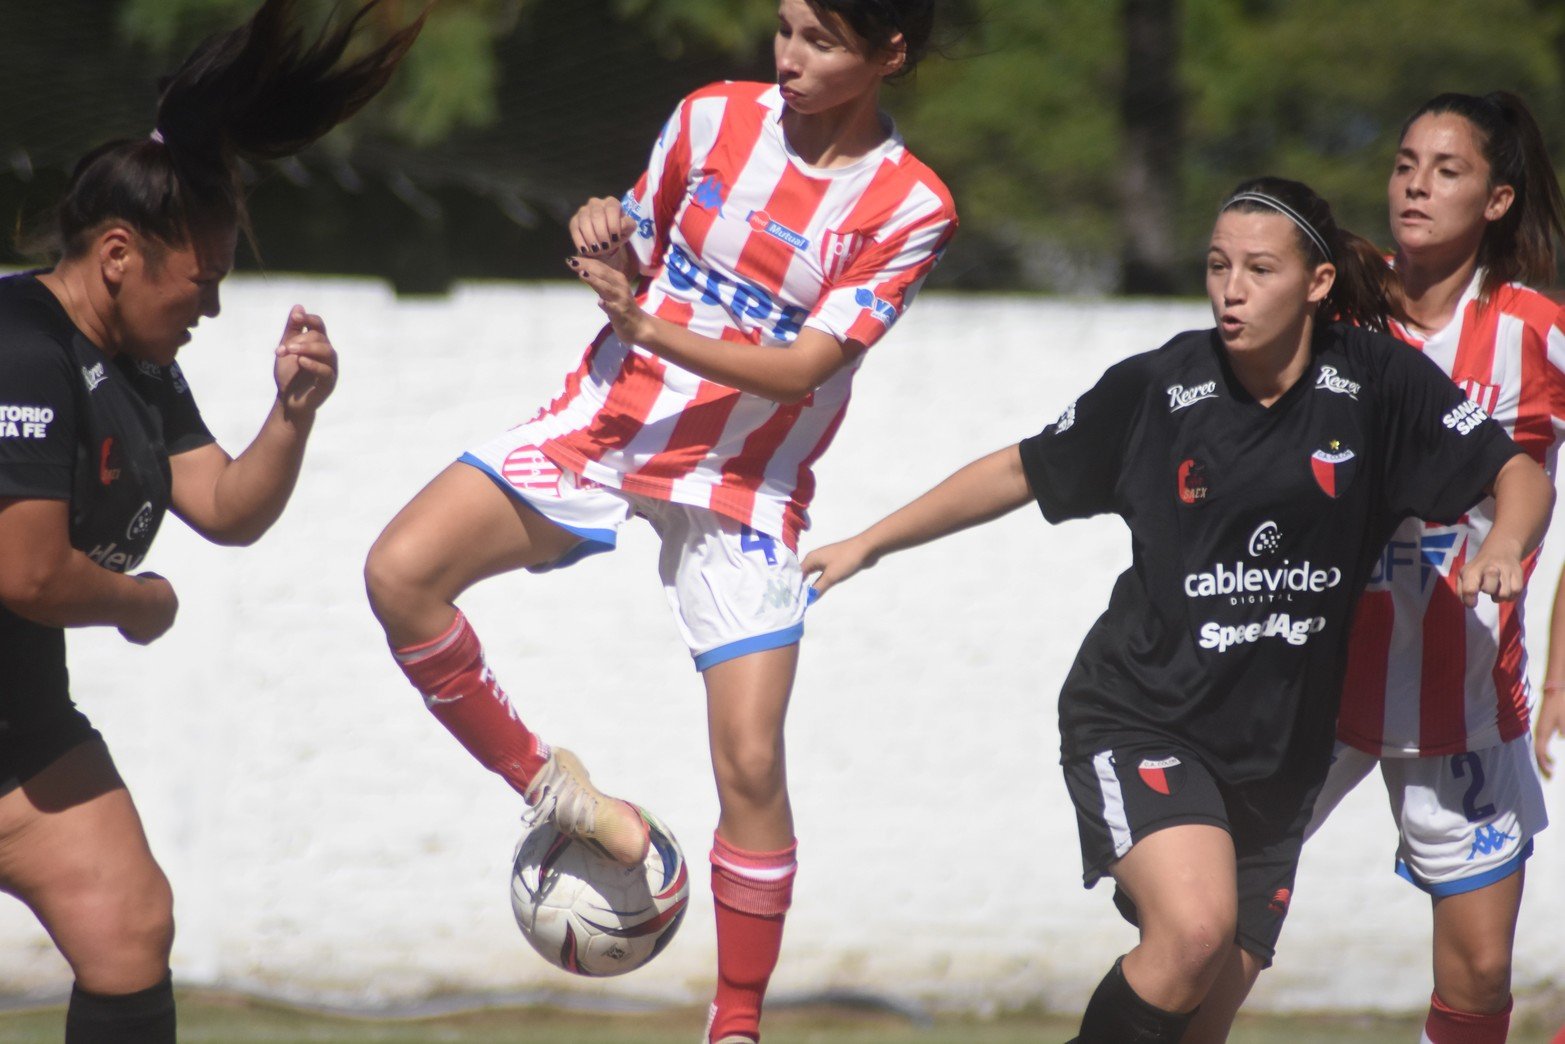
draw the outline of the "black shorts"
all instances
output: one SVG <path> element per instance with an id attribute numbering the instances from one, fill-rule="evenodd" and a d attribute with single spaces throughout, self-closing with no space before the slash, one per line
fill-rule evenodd
<path id="1" fill-rule="evenodd" d="M 63 631 L 55 628 L 31 627 L 26 642 L 7 642 L 0 656 L 0 795 L 11 792 L 79 744 L 100 734 L 70 700 Z"/>
<path id="2" fill-rule="evenodd" d="M 1182 824 L 1208 824 L 1227 830 L 1236 849 L 1238 917 L 1236 943 L 1270 964 L 1290 902 L 1303 839 L 1320 782 L 1268 781 L 1229 785 L 1217 779 L 1196 755 L 1164 739 L 1146 739 L 1065 763 L 1066 784 L 1075 805 L 1082 849 L 1085 887 L 1092 888 L 1137 841 L 1161 829 Z M 1115 904 L 1132 924 L 1138 923 L 1133 902 L 1116 889 Z"/>

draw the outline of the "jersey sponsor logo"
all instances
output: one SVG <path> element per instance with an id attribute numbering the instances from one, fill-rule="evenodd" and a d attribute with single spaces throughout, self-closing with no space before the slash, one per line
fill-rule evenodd
<path id="1" fill-rule="evenodd" d="M 1138 766 L 1138 776 L 1147 787 L 1162 795 L 1169 796 L 1182 782 L 1185 774 L 1182 763 L 1176 755 L 1160 759 L 1143 759 Z"/>
<path id="2" fill-rule="evenodd" d="M 829 229 L 823 232 L 819 243 L 818 250 L 824 278 L 829 282 L 838 279 L 857 256 L 864 244 L 867 237 L 856 231 L 842 231 Z"/>
<path id="3" fill-rule="evenodd" d="M 1461 435 L 1468 435 L 1488 417 L 1487 412 L 1477 403 L 1467 400 L 1446 414 L 1442 419 L 1443 425 Z"/>
<path id="4" fill-rule="evenodd" d="M 120 454 L 113 437 L 109 436 L 104 439 L 100 446 L 99 461 L 99 476 L 100 484 L 104 486 L 110 485 L 119 478 L 121 473 L 120 460 Z"/>
<path id="5" fill-rule="evenodd" d="M 861 307 L 870 310 L 874 317 L 884 325 L 889 327 L 896 317 L 895 308 L 888 302 L 882 299 L 866 288 L 859 288 L 855 294 L 855 303 Z"/>
<path id="6" fill-rule="evenodd" d="M 88 368 L 83 366 L 82 374 L 89 393 L 95 390 L 108 377 L 103 363 L 99 362 Z"/>
<path id="7" fill-rule="evenodd" d="M 188 385 L 177 362 L 173 362 L 167 368 L 167 373 L 174 391 L 179 394 L 185 394 L 188 390 Z"/>
<path id="8" fill-rule="evenodd" d="M 1397 577 L 1408 569 L 1416 567 L 1419 573 L 1419 591 L 1427 591 L 1434 577 L 1447 575 L 1458 556 L 1466 550 L 1467 530 L 1462 526 L 1440 526 L 1426 524 L 1427 528 L 1420 534 L 1417 541 L 1393 540 L 1388 543 L 1374 565 L 1366 589 L 1384 589 L 1395 582 Z"/>
<path id="9" fill-rule="evenodd" d="M 1195 504 L 1205 500 L 1209 492 L 1209 486 L 1204 463 L 1192 458 L 1184 460 L 1179 467 L 1177 490 L 1180 501 L 1186 504 Z"/>
<path id="10" fill-rule="evenodd" d="M 1073 400 L 1055 423 L 1053 433 L 1057 435 L 1069 430 L 1074 425 L 1076 418 L 1076 409 L 1077 403 Z"/>
<path id="11" fill-rule="evenodd" d="M 1266 557 L 1276 553 L 1281 548 L 1281 535 L 1280 528 L 1275 521 L 1269 520 L 1260 524 L 1252 533 L 1247 542 L 1247 550 L 1251 557 Z"/>
<path id="12" fill-rule="evenodd" d="M 1319 487 L 1330 497 L 1338 498 L 1347 490 L 1356 471 L 1357 463 L 1356 452 L 1343 446 L 1339 440 L 1332 439 L 1326 447 L 1313 452 L 1311 459 L 1312 473 Z"/>
<path id="13" fill-rule="evenodd" d="M 1215 380 L 1189 387 L 1178 384 L 1168 386 L 1166 390 L 1169 396 L 1169 412 L 1177 412 L 1203 400 L 1215 398 L 1217 382 Z"/>
<path id="14" fill-rule="evenodd" d="M 632 193 L 628 192 L 621 198 L 622 212 L 633 219 L 636 223 L 636 234 L 647 240 L 653 238 L 655 229 L 653 221 L 642 209 Z"/>
<path id="15" fill-rule="evenodd" d="M 1473 842 L 1466 861 L 1471 861 L 1480 855 L 1486 856 L 1504 850 L 1508 843 L 1516 839 L 1514 835 L 1502 832 L 1492 824 L 1485 824 L 1475 830 Z"/>
<path id="16" fill-rule="evenodd" d="M 728 192 L 728 187 L 716 174 L 707 174 L 697 185 L 692 194 L 692 201 L 701 209 L 716 210 L 720 214 Z"/>
<path id="17" fill-rule="evenodd" d="M 138 372 L 151 379 L 161 381 L 164 379 L 164 373 L 162 368 L 156 364 L 146 360 L 136 360 L 134 365 Z"/>
<path id="18" fill-rule="evenodd" d="M 1286 915 L 1291 899 L 1291 890 L 1287 888 L 1277 888 L 1268 903 L 1268 910 L 1280 917 Z"/>
<path id="19" fill-rule="evenodd" d="M 1228 625 L 1210 621 L 1201 626 L 1198 645 L 1222 653 L 1235 646 L 1249 644 L 1268 638 L 1279 638 L 1294 646 L 1303 646 L 1312 635 L 1324 630 L 1326 623 L 1324 616 L 1291 618 L 1288 613 L 1273 613 L 1266 620 L 1237 625 Z"/>
<path id="20" fill-rule="evenodd" d="M 514 449 L 502 463 L 501 470 L 502 476 L 515 487 L 525 491 L 558 496 L 562 470 L 535 447 L 527 446 Z"/>
<path id="21" fill-rule="evenodd" d="M 1185 593 L 1191 598 L 1229 596 L 1232 605 L 1290 599 L 1293 593 L 1319 594 L 1338 586 L 1342 580 L 1342 570 L 1335 566 L 1325 569 L 1316 568 L 1307 560 L 1295 565 L 1286 558 L 1276 567 L 1254 567 L 1238 560 L 1231 568 L 1219 562 L 1212 570 L 1188 574 L 1184 584 Z"/>
<path id="22" fill-rule="evenodd" d="M 142 541 L 147 537 L 152 528 L 154 516 L 154 510 L 151 502 L 144 502 L 132 518 L 126 529 L 126 539 L 130 541 Z"/>
<path id="23" fill-rule="evenodd" d="M 86 553 L 89 559 L 103 568 L 122 573 L 136 568 L 145 557 L 119 550 L 117 542 L 111 542 L 105 545 L 98 545 Z"/>
<path id="24" fill-rule="evenodd" d="M 676 244 L 667 250 L 666 261 L 669 282 L 676 288 L 684 290 L 699 290 L 702 302 L 724 306 L 735 318 L 744 317 L 762 324 L 771 323 L 770 335 L 779 341 L 790 342 L 796 337 L 809 314 L 807 310 L 778 301 L 764 288 L 747 281 L 737 281 L 701 265 Z"/>
<path id="25" fill-rule="evenodd" d="M 1316 389 L 1345 395 L 1357 401 L 1358 394 L 1361 390 L 1361 385 L 1339 374 L 1335 367 L 1329 366 L 1322 366 L 1317 376 Z"/>
<path id="26" fill-rule="evenodd" d="M 752 210 L 746 219 L 751 227 L 783 242 L 796 250 L 803 250 L 808 248 L 810 242 L 808 238 L 775 220 L 764 210 Z"/>
<path id="27" fill-rule="evenodd" d="M 38 405 L 8 404 L 0 404 L 0 438 L 11 439 L 44 439 L 47 435 L 48 427 L 55 417 L 55 412 L 51 407 Z"/>
<path id="28" fill-rule="evenodd" d="M 1488 414 L 1493 416 L 1497 409 L 1501 389 L 1498 385 L 1488 384 L 1470 379 L 1464 379 L 1456 382 L 1468 400 L 1478 405 Z"/>

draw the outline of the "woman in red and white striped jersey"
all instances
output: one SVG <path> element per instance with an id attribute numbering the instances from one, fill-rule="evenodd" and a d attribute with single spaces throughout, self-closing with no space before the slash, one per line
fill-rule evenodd
<path id="1" fill-rule="evenodd" d="M 595 291 L 609 320 L 557 397 L 529 421 L 474 448 L 440 475 L 394 519 L 372 550 L 365 568 L 370 600 L 399 662 L 439 720 L 479 759 L 525 797 L 533 813 L 631 865 L 645 856 L 648 829 L 632 806 L 596 791 L 575 756 L 545 743 L 524 726 L 484 663 L 480 642 L 453 601 L 475 581 L 504 571 L 554 569 L 614 546 L 619 525 L 638 514 L 651 522 L 662 542 L 661 575 L 680 630 L 705 683 L 720 814 L 711 854 L 718 925 L 718 988 L 707 1038 L 715 1042 L 759 1040 L 760 1003 L 776 958 L 795 873 L 795 842 L 784 772 L 783 726 L 808 596 L 795 552 L 815 487 L 812 467 L 841 424 L 853 377 L 865 355 L 900 317 L 957 227 L 954 205 L 941 181 L 909 152 L 878 104 L 883 82 L 910 71 L 931 34 L 934 0 L 780 0 L 774 41 L 777 83 L 719 83 L 684 98 L 661 130 L 645 173 L 623 198 L 592 199 L 573 217 L 571 270 Z"/>
<path id="2" fill-rule="evenodd" d="M 1522 602 L 1463 604 L 1456 587 L 1460 569 L 1495 524 L 1495 501 L 1488 497 L 1451 526 L 1408 519 L 1389 542 L 1358 607 L 1339 719 L 1337 752 L 1310 829 L 1314 831 L 1353 787 L 1379 765 L 1400 834 L 1396 871 L 1432 897 L 1434 988 L 1422 1040 L 1436 1044 L 1496 1044 L 1505 1041 L 1509 1025 L 1511 952 L 1533 838 L 1548 822 L 1528 731 L 1529 691 Z M 1442 94 L 1423 104 L 1404 125 L 1387 190 L 1403 316 L 1391 332 L 1426 353 L 1552 477 L 1565 427 L 1565 318 L 1558 304 L 1526 284 L 1545 285 L 1555 277 L 1555 241 L 1565 233 L 1565 205 L 1538 126 L 1522 99 L 1505 91 L 1486 95 Z M 1565 689 L 1565 648 L 1559 648 L 1553 680 Z"/>

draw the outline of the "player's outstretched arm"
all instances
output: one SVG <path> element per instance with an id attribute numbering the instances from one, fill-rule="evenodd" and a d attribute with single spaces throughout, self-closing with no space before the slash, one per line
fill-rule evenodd
<path id="1" fill-rule="evenodd" d="M 206 539 L 229 546 L 253 543 L 280 517 L 295 487 L 317 410 L 334 390 L 338 367 L 337 354 L 328 338 L 321 318 L 296 305 L 290 313 L 275 353 L 274 376 L 278 395 L 256 438 L 236 459 L 214 443 L 171 457 L 174 511 Z"/>
<path id="2" fill-rule="evenodd" d="M 1469 608 L 1475 606 L 1480 593 L 1487 594 L 1495 601 L 1509 601 L 1520 597 L 1525 588 L 1525 571 L 1521 560 L 1538 547 L 1547 528 L 1554 502 L 1554 490 L 1546 474 L 1532 459 L 1518 452 L 1501 468 L 1491 487 L 1496 503 L 1494 524 L 1486 540 L 1458 575 L 1458 591 Z"/>
<path id="3" fill-rule="evenodd" d="M 1534 752 L 1540 770 L 1545 778 L 1551 778 L 1555 765 L 1555 760 L 1549 749 L 1552 741 L 1557 738 L 1565 739 L 1565 568 L 1562 568 L 1553 601 L 1542 696 L 1535 710 L 1534 735 Z"/>
<path id="4" fill-rule="evenodd" d="M 917 546 L 999 517 L 1034 499 L 1022 466 L 1019 446 L 1012 445 L 969 463 L 929 491 L 853 537 L 815 549 L 806 556 L 801 566 L 806 576 L 815 575 L 812 585 L 819 594 L 874 564 L 887 553 Z"/>

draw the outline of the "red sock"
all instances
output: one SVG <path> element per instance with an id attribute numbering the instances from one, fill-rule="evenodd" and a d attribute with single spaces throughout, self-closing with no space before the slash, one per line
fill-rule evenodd
<path id="1" fill-rule="evenodd" d="M 1509 998 L 1502 1012 L 1490 1014 L 1464 1012 L 1448 1007 L 1437 994 L 1432 994 L 1430 1007 L 1424 1029 L 1424 1041 L 1430 1044 L 1506 1044 L 1512 1004 Z"/>
<path id="2" fill-rule="evenodd" d="M 482 765 L 501 776 L 520 793 L 548 759 L 550 749 L 523 724 L 485 663 L 480 641 L 460 610 L 449 629 L 434 640 L 392 651 L 403 671 L 422 695 L 430 711 Z"/>
<path id="3" fill-rule="evenodd" d="M 718 960 L 718 983 L 708 1028 L 708 1040 L 715 1041 L 734 1033 L 760 1040 L 759 1022 L 764 995 L 779 954 L 786 912 L 790 908 L 796 869 L 796 843 L 776 852 L 753 852 L 737 849 L 715 834 L 710 856 L 717 928 Z"/>

